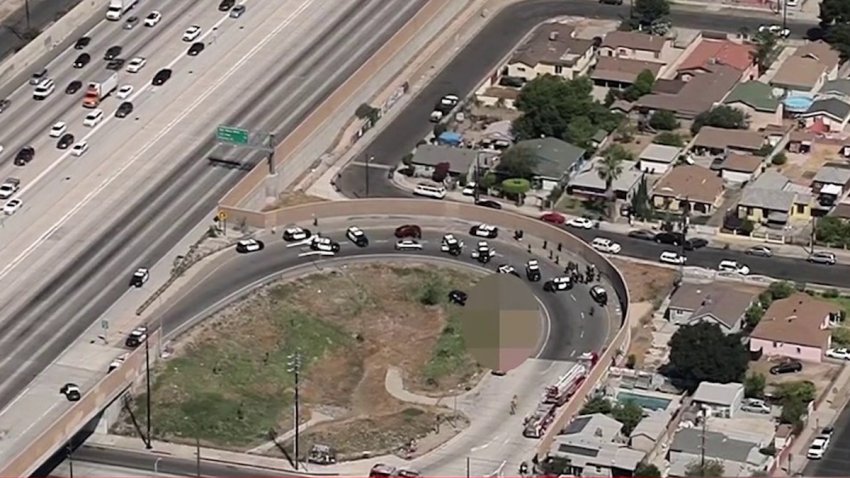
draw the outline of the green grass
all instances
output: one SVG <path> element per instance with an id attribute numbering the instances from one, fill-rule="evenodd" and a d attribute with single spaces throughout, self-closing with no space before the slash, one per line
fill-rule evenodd
<path id="1" fill-rule="evenodd" d="M 838 296 L 840 297 L 826 298 L 824 299 L 834 303 L 840 306 L 847 316 L 850 317 L 850 296 Z"/>
<path id="2" fill-rule="evenodd" d="M 460 310 L 456 307 L 451 307 L 448 321 L 439 338 L 435 347 L 431 358 L 423 370 L 424 378 L 431 383 L 438 383 L 447 377 L 470 376 L 479 370 L 474 360 L 467 351 L 462 332 L 462 326 L 460 318 Z"/>

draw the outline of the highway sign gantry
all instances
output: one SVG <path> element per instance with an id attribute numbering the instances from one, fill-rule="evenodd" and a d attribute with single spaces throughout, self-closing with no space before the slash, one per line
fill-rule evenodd
<path id="1" fill-rule="evenodd" d="M 250 135 L 248 130 L 236 127 L 235 127 L 221 125 L 217 127 L 216 133 L 216 137 L 218 141 L 239 145 L 248 145 Z"/>

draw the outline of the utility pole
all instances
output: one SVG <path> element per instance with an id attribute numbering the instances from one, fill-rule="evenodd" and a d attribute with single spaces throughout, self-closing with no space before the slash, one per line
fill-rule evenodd
<path id="1" fill-rule="evenodd" d="M 369 198 L 370 184 L 370 177 L 369 179 L 370 171 L 370 163 L 375 159 L 373 155 L 366 156 L 365 163 L 365 197 Z"/>
<path id="2" fill-rule="evenodd" d="M 479 151 L 476 155 L 475 174 L 475 187 L 473 191 L 473 195 L 475 203 L 479 203 L 480 193 L 480 179 L 481 181 L 480 174 L 480 158 L 481 154 Z"/>
<path id="3" fill-rule="evenodd" d="M 149 343 L 150 337 L 146 337 L 144 342 L 145 344 L 145 360 L 146 366 L 145 370 L 146 376 L 146 412 L 147 418 L 146 447 L 148 450 L 152 449 L 152 435 L 151 430 L 152 430 L 151 407 L 151 379 L 150 366 Z"/>
<path id="4" fill-rule="evenodd" d="M 31 27 L 30 10 L 29 4 L 29 0 L 25 0 L 25 7 L 26 27 L 26 31 L 29 32 Z"/>
<path id="5" fill-rule="evenodd" d="M 688 233 L 689 229 L 690 219 L 689 215 L 691 206 L 689 198 L 685 198 L 685 200 L 680 203 L 680 207 L 682 210 L 682 221 L 681 228 L 682 232 L 681 251 L 681 256 L 683 260 L 680 265 L 679 269 L 680 277 L 680 281 L 684 281 L 684 270 L 686 257 L 686 246 Z"/>
<path id="6" fill-rule="evenodd" d="M 810 237 L 810 248 L 809 255 L 814 254 L 815 248 L 816 234 L 817 222 L 817 218 L 813 216 L 812 221 L 812 225 Z"/>
<path id="7" fill-rule="evenodd" d="M 196 474 L 197 478 L 201 478 L 201 453 L 200 442 L 199 437 L 196 437 Z"/>
<path id="8" fill-rule="evenodd" d="M 69 441 L 66 446 L 67 458 L 69 466 L 69 474 L 70 478 L 74 478 L 73 463 L 73 450 L 71 442 Z"/>
<path id="9" fill-rule="evenodd" d="M 466 458 L 466 478 L 470 478 L 470 458 L 468 455 Z"/>
<path id="10" fill-rule="evenodd" d="M 700 476 L 705 477 L 705 449 L 706 431 L 706 427 L 707 417 L 704 409 L 701 414 L 702 422 L 701 444 L 700 455 Z"/>
<path id="11" fill-rule="evenodd" d="M 268 144 L 269 148 L 268 163 L 269 176 L 275 176 L 276 172 L 274 160 L 275 148 L 275 135 L 272 133 L 268 133 Z"/>
<path id="12" fill-rule="evenodd" d="M 300 352 L 296 352 L 289 356 L 288 371 L 293 374 L 294 378 L 294 449 L 294 454 L 293 459 L 296 471 L 299 469 L 299 450 L 300 428 L 300 386 L 301 356 Z"/>
<path id="13" fill-rule="evenodd" d="M 781 2 L 782 14 L 782 26 L 783 30 L 787 29 L 787 9 L 788 7 L 787 0 L 778 0 Z"/>

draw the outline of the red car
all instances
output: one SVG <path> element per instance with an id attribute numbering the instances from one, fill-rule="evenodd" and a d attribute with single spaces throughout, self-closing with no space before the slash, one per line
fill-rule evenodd
<path id="1" fill-rule="evenodd" d="M 419 239 L 422 237 L 422 233 L 421 228 L 417 225 L 403 225 L 396 228 L 395 233 L 395 238 L 414 238 Z"/>
<path id="2" fill-rule="evenodd" d="M 559 225 L 563 225 L 566 220 L 564 216 L 558 213 L 554 212 L 550 212 L 542 215 L 539 219 L 543 221 L 552 224 Z"/>

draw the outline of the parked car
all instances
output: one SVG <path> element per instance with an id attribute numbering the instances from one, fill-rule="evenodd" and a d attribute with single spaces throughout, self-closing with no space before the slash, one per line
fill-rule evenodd
<path id="1" fill-rule="evenodd" d="M 743 264 L 737 262 L 733 260 L 724 260 L 719 263 L 718 267 L 718 271 L 732 273 L 743 275 L 748 275 L 750 272 L 750 268 Z"/>
<path id="2" fill-rule="evenodd" d="M 710 243 L 707 240 L 702 238 L 691 238 L 686 240 L 684 246 L 685 250 L 691 251 L 705 247 Z"/>
<path id="3" fill-rule="evenodd" d="M 417 225 L 408 225 L 410 224 L 400 226 L 395 229 L 394 234 L 396 238 L 406 238 L 410 237 L 418 239 L 421 239 L 422 235 L 421 228 Z"/>
<path id="4" fill-rule="evenodd" d="M 566 218 L 562 214 L 555 212 L 550 212 L 544 214 L 540 216 L 540 220 L 552 224 L 558 225 L 562 225 L 566 222 Z"/>
<path id="5" fill-rule="evenodd" d="M 687 260 L 687 258 L 675 252 L 671 251 L 663 251 L 659 257 L 659 261 L 663 263 L 671 264 L 676 265 L 683 265 Z"/>
<path id="6" fill-rule="evenodd" d="M 591 242 L 591 246 L 596 250 L 604 253 L 615 254 L 619 254 L 622 249 L 621 245 L 607 238 L 597 237 Z"/>
<path id="7" fill-rule="evenodd" d="M 289 242 L 301 241 L 310 238 L 312 234 L 310 230 L 299 227 L 289 227 L 284 230 L 282 237 L 284 241 Z"/>
<path id="8" fill-rule="evenodd" d="M 850 349 L 844 348 L 832 348 L 827 350 L 826 355 L 828 357 L 834 358 L 842 360 L 850 360 Z"/>
<path id="9" fill-rule="evenodd" d="M 758 246 L 752 246 L 745 250 L 745 254 L 750 255 L 764 257 L 773 257 L 773 252 L 771 248 L 767 246 L 760 245 Z"/>
<path id="10" fill-rule="evenodd" d="M 819 436 L 814 439 L 807 452 L 806 458 L 812 460 L 818 460 L 822 459 L 824 455 L 829 444 L 829 439 L 823 436 Z"/>
<path id="11" fill-rule="evenodd" d="M 741 410 L 752 413 L 771 414 L 771 407 L 762 400 L 760 399 L 750 398 L 743 401 L 741 406 Z"/>
<path id="12" fill-rule="evenodd" d="M 536 282 L 541 279 L 541 273 L 538 260 L 534 259 L 529 259 L 526 264 L 526 276 L 529 281 Z"/>
<path id="13" fill-rule="evenodd" d="M 607 305 L 608 299 L 607 291 L 602 285 L 596 285 L 590 288 L 589 293 L 592 299 L 598 304 L 603 307 Z"/>
<path id="14" fill-rule="evenodd" d="M 818 251 L 813 253 L 808 256 L 807 261 L 813 263 L 817 264 L 832 265 L 836 264 L 836 257 L 833 253 L 829 252 L 822 251 Z"/>
<path id="15" fill-rule="evenodd" d="M 774 375 L 778 375 L 790 373 L 794 373 L 802 371 L 803 367 L 802 362 L 795 360 L 788 360 L 774 366 L 769 369 L 770 374 Z"/>
<path id="16" fill-rule="evenodd" d="M 628 237 L 636 239 L 644 240 L 648 240 L 650 241 L 655 240 L 656 234 L 653 230 L 643 230 L 633 230 L 628 233 Z"/>
<path id="17" fill-rule="evenodd" d="M 682 244 L 685 238 L 683 234 L 678 232 L 662 232 L 654 235 L 654 242 L 661 244 L 665 244 L 678 246 Z"/>
<path id="18" fill-rule="evenodd" d="M 594 226 L 594 222 L 590 219 L 583 217 L 576 217 L 566 221 L 566 225 L 569 226 L 581 229 L 592 229 Z"/>
<path id="19" fill-rule="evenodd" d="M 480 200 L 475 202 L 476 205 L 493 209 L 501 210 L 502 209 L 502 205 L 498 202 L 493 200 Z"/>
<path id="20" fill-rule="evenodd" d="M 264 249 L 264 244 L 262 241 L 254 239 L 245 239 L 238 242 L 236 246 L 236 251 L 239 253 L 248 253 L 260 251 Z"/>

